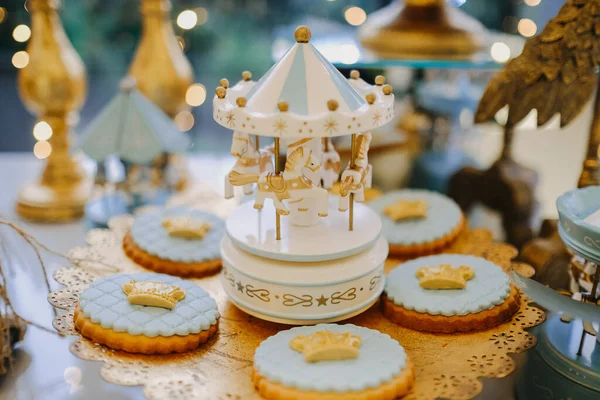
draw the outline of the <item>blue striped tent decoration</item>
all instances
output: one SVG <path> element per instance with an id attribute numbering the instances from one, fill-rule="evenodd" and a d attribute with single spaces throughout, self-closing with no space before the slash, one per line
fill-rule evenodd
<path id="1" fill-rule="evenodd" d="M 310 42 L 310 30 L 306 27 L 299 27 L 295 34 L 296 42 L 289 50 L 258 82 L 243 80 L 230 88 L 227 82 L 219 87 L 213 102 L 213 114 L 216 121 L 222 126 L 244 133 L 276 137 L 326 137 L 347 135 L 364 132 L 389 122 L 392 118 L 394 111 L 394 99 L 390 86 L 381 81 L 372 86 L 356 76 L 348 81 Z M 284 101 L 287 106 L 284 111 L 280 110 L 278 105 Z M 336 108 L 331 110 L 330 104 L 337 104 Z"/>
<path id="2" fill-rule="evenodd" d="M 120 91 L 87 127 L 81 138 L 80 146 L 86 155 L 97 161 L 102 161 L 111 155 L 116 155 L 125 161 L 135 164 L 149 164 L 158 156 L 163 153 L 181 153 L 187 151 L 191 145 L 188 135 L 184 134 L 165 113 L 137 90 L 134 77 L 126 77 L 121 81 Z"/>

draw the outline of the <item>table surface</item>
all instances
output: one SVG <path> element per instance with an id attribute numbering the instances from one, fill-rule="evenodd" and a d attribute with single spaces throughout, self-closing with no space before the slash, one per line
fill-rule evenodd
<path id="1" fill-rule="evenodd" d="M 70 337 L 62 338 L 34 327 L 29 327 L 25 338 L 17 347 L 16 373 L 0 379 L 0 399 L 103 399 L 109 397 L 114 400 L 143 398 L 141 388 L 117 386 L 103 381 L 100 376 L 100 364 L 78 359 L 69 352 L 69 345 L 74 339 Z M 0 258 L 9 282 L 8 291 L 16 309 L 22 316 L 50 328 L 54 311 L 46 300 L 47 292 L 40 267 L 33 252 L 20 237 L 6 227 L 0 227 Z M 545 209 L 551 210 L 556 195 L 572 186 L 579 172 L 586 133 L 568 139 L 565 133 L 544 132 L 545 139 L 528 135 L 521 135 L 516 138 L 516 157 L 528 159 L 528 164 L 540 166 L 543 186 L 542 198 Z M 14 212 L 14 203 L 20 184 L 37 178 L 42 163 L 29 154 L 3 153 L 0 157 L 0 180 L 2 187 L 0 198 L 0 217 L 18 222 L 20 226 L 50 248 L 63 253 L 76 246 L 84 245 L 85 232 L 91 227 L 82 221 L 59 225 L 30 224 L 19 220 Z M 228 156 L 218 155 L 196 154 L 190 158 L 190 169 L 195 178 L 203 177 L 203 182 L 221 192 L 224 175 L 233 162 Z M 484 392 L 477 398 L 486 399 L 509 399 L 513 397 L 512 382 L 514 373 L 505 380 L 490 380 L 486 382 Z M 486 152 L 478 152 L 479 157 L 487 156 L 488 161 L 494 159 L 499 147 L 499 138 L 497 132 L 482 136 L 488 143 Z M 566 144 L 574 154 L 564 156 L 574 158 L 558 167 L 554 157 L 552 161 L 548 160 L 549 153 L 562 154 Z M 50 274 L 67 262 L 57 257 L 47 254 L 43 256 Z M 543 154 L 525 151 L 535 146 L 540 149 L 539 140 L 546 144 L 551 141 L 553 150 L 547 150 Z M 57 289 L 61 286 L 51 280 L 52 290 Z M 77 383 L 73 383 L 73 376 L 81 376 Z M 546 141 L 550 135 L 557 140 Z M 555 179 L 544 180 L 544 176 Z"/>

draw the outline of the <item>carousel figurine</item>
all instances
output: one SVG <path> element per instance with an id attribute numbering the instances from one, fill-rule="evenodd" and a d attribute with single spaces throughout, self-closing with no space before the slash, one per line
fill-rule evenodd
<path id="1" fill-rule="evenodd" d="M 324 188 L 329 190 L 333 188 L 334 184 L 338 181 L 341 168 L 341 163 L 340 156 L 330 138 L 322 138 L 322 170 L 321 181 Z"/>
<path id="2" fill-rule="evenodd" d="M 103 186 L 99 196 L 90 200 L 86 206 L 86 217 L 97 225 L 106 226 L 109 219 L 113 216 L 129 212 L 142 205 L 159 203 L 166 199 L 166 195 L 172 188 L 168 187 L 166 176 L 170 173 L 166 154 L 185 152 L 189 147 L 190 141 L 164 113 L 138 91 L 135 78 L 128 76 L 121 81 L 119 93 L 88 126 L 83 134 L 81 146 L 84 153 L 97 162 L 98 168 L 96 183 Z M 109 156 L 117 156 L 123 164 L 125 173 L 122 182 L 113 184 L 114 179 L 108 178 L 104 165 Z M 112 187 L 118 189 L 113 193 Z"/>
<path id="3" fill-rule="evenodd" d="M 242 310 L 263 319 L 292 324 L 343 320 L 364 311 L 374 303 L 383 289 L 383 264 L 388 254 L 388 244 L 381 235 L 381 221 L 375 212 L 363 205 L 353 203 L 364 199 L 363 189 L 370 186 L 371 169 L 368 163 L 369 131 L 390 121 L 394 112 L 394 98 L 390 85 L 383 85 L 382 76 L 372 85 L 347 79 L 310 44 L 311 31 L 303 25 L 295 30 L 296 44 L 255 84 L 249 75 L 231 87 L 226 79 L 221 80 L 213 102 L 215 122 L 234 131 L 231 154 L 239 159 L 226 178 L 226 197 L 233 197 L 233 187 L 240 186 L 248 194 L 257 185 L 255 201 L 243 204 L 229 216 L 226 224 L 227 234 L 220 245 L 224 265 L 222 279 L 225 290 L 233 302 Z M 340 177 L 340 158 L 331 141 L 332 137 L 350 135 L 355 151 L 343 176 L 345 181 L 342 207 L 330 200 L 328 190 Z M 260 136 L 274 137 L 274 145 L 268 150 L 258 150 Z M 286 162 L 281 170 L 280 154 L 286 154 Z"/>

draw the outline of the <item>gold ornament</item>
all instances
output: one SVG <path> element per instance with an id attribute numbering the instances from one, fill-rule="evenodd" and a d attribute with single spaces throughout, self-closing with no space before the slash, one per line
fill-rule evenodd
<path id="1" fill-rule="evenodd" d="M 128 73 L 136 78 L 138 90 L 154 103 L 164 112 L 172 118 L 176 118 L 177 114 L 190 108 L 185 99 L 187 91 L 193 81 L 192 67 L 184 54 L 174 33 L 170 17 L 172 5 L 170 0 L 141 0 L 141 11 L 143 23 L 141 39 Z M 186 163 L 181 161 L 181 155 L 170 154 L 168 162 L 176 167 L 177 171 L 178 181 L 173 183 L 178 190 L 182 190 L 186 187 L 189 174 L 187 170 Z"/>
<path id="2" fill-rule="evenodd" d="M 311 362 L 352 359 L 358 358 L 359 354 L 359 348 L 361 345 L 362 341 L 360 336 L 351 334 L 350 332 L 342 333 L 335 333 L 326 330 L 324 331 L 319 331 L 307 336 L 299 335 L 290 341 L 290 347 L 297 352 L 304 354 L 305 361 Z"/>
<path id="3" fill-rule="evenodd" d="M 165 228 L 170 236 L 191 239 L 203 239 L 207 233 L 211 230 L 211 225 L 204 221 L 188 216 L 181 216 L 177 217 L 164 217 L 161 222 L 163 227 Z"/>
<path id="4" fill-rule="evenodd" d="M 46 222 L 59 222 L 81 217 L 84 212 L 84 206 L 91 192 L 92 182 L 85 174 L 78 162 L 70 155 L 69 131 L 77 118 L 77 114 L 86 96 L 86 77 L 85 66 L 67 38 L 58 15 L 59 2 L 51 0 L 29 0 L 32 33 L 27 48 L 30 57 L 29 65 L 19 71 L 18 80 L 20 94 L 23 102 L 30 112 L 38 115 L 38 121 L 46 122 L 50 126 L 52 135 L 48 140 L 51 150 L 40 181 L 26 185 L 19 195 L 16 208 L 19 215 L 27 219 Z"/>
<path id="5" fill-rule="evenodd" d="M 311 32 L 309 28 L 305 26 L 301 26 L 297 27 L 294 34 L 295 38 L 295 40 L 299 43 L 307 43 L 310 41 L 311 37 Z"/>
<path id="6" fill-rule="evenodd" d="M 123 291 L 127 296 L 128 302 L 132 304 L 137 305 L 156 307 L 171 309 L 175 308 L 176 304 L 186 296 L 186 291 L 175 285 L 168 285 L 161 282 L 151 281 L 139 281 L 131 280 L 122 286 Z"/>
<path id="7" fill-rule="evenodd" d="M 395 221 L 397 221 L 409 219 L 424 218 L 427 216 L 428 206 L 427 202 L 420 200 L 412 201 L 404 200 L 400 200 L 392 204 L 386 206 L 383 211 L 388 217 Z"/>
<path id="8" fill-rule="evenodd" d="M 467 281 L 473 278 L 475 274 L 473 268 L 466 266 L 454 267 L 448 264 L 442 264 L 435 267 L 422 267 L 416 270 L 416 276 L 420 281 L 420 286 L 425 289 L 464 289 Z"/>

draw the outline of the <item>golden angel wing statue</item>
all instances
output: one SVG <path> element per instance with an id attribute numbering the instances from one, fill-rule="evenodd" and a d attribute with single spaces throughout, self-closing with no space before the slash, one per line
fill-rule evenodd
<path id="1" fill-rule="evenodd" d="M 546 123 L 557 113 L 561 115 L 561 127 L 569 124 L 581 111 L 596 88 L 596 77 L 595 68 L 600 65 L 600 0 L 568 0 L 556 17 L 549 22 L 541 34 L 528 40 L 521 55 L 507 63 L 504 69 L 491 80 L 480 102 L 475 118 L 477 122 L 484 122 L 492 119 L 497 112 L 507 104 L 509 108 L 508 126 L 513 126 L 520 121 L 534 109 L 538 112 L 537 121 L 540 126 Z"/>

